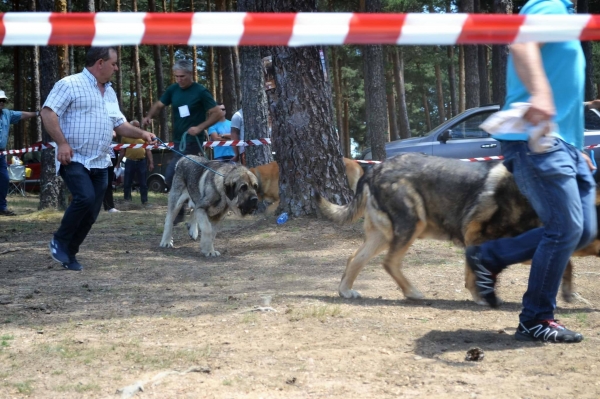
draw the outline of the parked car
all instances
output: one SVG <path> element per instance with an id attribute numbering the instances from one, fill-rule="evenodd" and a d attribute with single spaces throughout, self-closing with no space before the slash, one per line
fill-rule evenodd
<path id="1" fill-rule="evenodd" d="M 500 155 L 500 143 L 494 139 L 478 126 L 501 107 L 496 104 L 469 109 L 443 123 L 424 136 L 390 142 L 385 145 L 387 158 L 406 152 L 417 152 L 429 155 L 452 158 L 462 159 Z M 585 146 L 600 144 L 600 113 L 595 110 L 585 110 Z M 361 159 L 372 160 L 371 150 L 367 149 L 362 154 Z M 594 151 L 594 159 L 600 166 L 600 147 Z"/>

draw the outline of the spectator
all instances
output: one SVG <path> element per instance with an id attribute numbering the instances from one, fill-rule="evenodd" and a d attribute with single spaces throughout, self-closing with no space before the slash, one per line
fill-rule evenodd
<path id="1" fill-rule="evenodd" d="M 5 109 L 5 106 L 8 99 L 4 91 L 0 90 L 0 109 L 1 113 L 0 142 L 0 216 L 15 216 L 14 212 L 8 209 L 7 201 L 6 199 L 9 187 L 9 180 L 7 158 L 2 152 L 6 150 L 8 140 L 10 124 L 15 124 L 20 121 L 29 119 L 34 117 L 39 116 L 39 112 L 35 112 L 17 111 Z"/>
<path id="2" fill-rule="evenodd" d="M 116 213 L 120 211 L 115 208 L 114 202 L 113 193 L 113 183 L 115 176 L 114 170 L 117 163 L 117 157 L 111 145 L 109 149 L 109 153 L 111 160 L 112 165 L 108 167 L 108 185 L 104 195 L 103 204 L 104 210 L 110 213 Z M 116 132 L 113 131 L 113 143 L 116 138 Z"/>
<path id="3" fill-rule="evenodd" d="M 512 45 L 507 67 L 507 90 L 506 107 L 519 102 L 531 103 L 523 118 L 532 125 L 545 127 L 549 148 L 534 153 L 528 144 L 529 137 L 511 133 L 493 136 L 501 142 L 504 163 L 513 174 L 518 187 L 537 213 L 543 226 L 526 232 L 517 237 L 489 241 L 479 246 L 471 246 L 466 249 L 467 263 L 476 276 L 476 286 L 481 296 L 493 307 L 498 305 L 495 288 L 497 274 L 509 265 L 532 259 L 527 290 L 523 297 L 523 303 L 515 338 L 525 341 L 562 342 L 579 342 L 584 338 L 581 334 L 567 329 L 554 318 L 556 299 L 561 278 L 571 255 L 578 248 L 585 246 L 596 237 L 597 225 L 595 202 L 595 183 L 591 173 L 594 168 L 588 156 L 582 152 L 584 139 L 583 110 L 585 59 L 578 39 L 559 43 L 518 43 Z M 521 14 L 567 14 L 573 12 L 573 4 L 565 0 L 529 0 L 521 10 Z"/>
<path id="4" fill-rule="evenodd" d="M 203 137 L 204 131 L 222 118 L 223 113 L 208 90 L 203 86 L 193 81 L 193 63 L 188 60 L 178 60 L 173 67 L 176 83 L 168 87 L 159 100 L 151 108 L 147 115 L 142 121 L 142 126 L 148 125 L 151 119 L 165 107 L 171 105 L 173 110 L 173 138 L 175 149 L 179 151 L 181 141 L 185 143 L 185 148 L 182 152 L 186 155 L 203 153 L 201 141 L 196 136 Z M 165 173 L 166 186 L 171 187 L 176 162 L 182 157 L 178 154 L 174 153 Z"/>
<path id="5" fill-rule="evenodd" d="M 231 122 L 231 136 L 233 140 L 245 140 L 244 127 L 243 114 L 243 110 L 241 109 L 233 115 Z M 246 161 L 245 146 L 235 146 L 234 149 L 235 155 L 232 161 L 238 162 L 242 164 L 242 165 L 246 165 Z"/>
<path id="6" fill-rule="evenodd" d="M 124 201 L 132 201 L 131 191 L 134 179 L 137 175 L 142 205 L 147 205 L 148 197 L 147 175 L 147 171 L 151 171 L 154 167 L 151 149 L 137 148 L 126 148 L 120 150 L 118 165 L 120 165 L 124 156 L 126 158 L 124 176 Z M 144 140 L 124 137 L 122 141 L 123 144 L 143 144 Z M 135 120 L 129 122 L 136 127 L 140 127 L 139 121 Z"/>
<path id="7" fill-rule="evenodd" d="M 222 118 L 216 123 L 208 129 L 209 139 L 213 141 L 222 141 L 231 140 L 231 122 L 225 118 L 226 107 L 221 103 L 219 103 L 220 109 L 223 113 Z M 213 148 L 214 152 L 214 160 L 229 161 L 235 156 L 234 147 L 232 146 L 218 146 Z"/>
<path id="8" fill-rule="evenodd" d="M 57 145 L 55 154 L 56 170 L 64 180 L 73 198 L 63 217 L 60 225 L 49 245 L 52 258 L 68 270 L 82 270 L 82 266 L 76 258 L 80 246 L 86 238 L 100 211 L 107 186 L 108 168 L 111 164 L 109 152 L 113 129 L 119 135 L 127 137 L 142 138 L 148 142 L 155 141 L 155 136 L 131 125 L 125 119 L 119 109 L 117 97 L 109 81 L 117 68 L 117 53 L 114 47 L 91 47 L 87 52 L 85 59 L 85 67 L 81 73 L 67 76 L 56 83 L 47 98 L 41 113 L 45 128 Z"/>

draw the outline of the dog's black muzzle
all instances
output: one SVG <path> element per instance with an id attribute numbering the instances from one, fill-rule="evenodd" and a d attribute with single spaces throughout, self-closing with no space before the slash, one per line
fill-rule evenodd
<path id="1" fill-rule="evenodd" d="M 258 197 L 256 196 L 252 196 L 254 197 L 251 197 L 247 200 L 239 207 L 240 211 L 243 216 L 250 214 L 256 211 L 258 207 Z"/>

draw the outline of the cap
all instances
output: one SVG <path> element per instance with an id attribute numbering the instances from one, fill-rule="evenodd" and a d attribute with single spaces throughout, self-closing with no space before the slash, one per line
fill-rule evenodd
<path id="1" fill-rule="evenodd" d="M 9 99 L 6 96 L 4 91 L 0 90 L 0 99 Z"/>

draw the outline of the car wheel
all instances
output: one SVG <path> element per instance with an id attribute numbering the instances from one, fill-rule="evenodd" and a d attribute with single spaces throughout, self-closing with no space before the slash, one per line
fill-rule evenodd
<path id="1" fill-rule="evenodd" d="M 147 181 L 148 190 L 159 193 L 164 193 L 166 190 L 166 184 L 164 180 L 161 176 L 151 176 Z"/>

